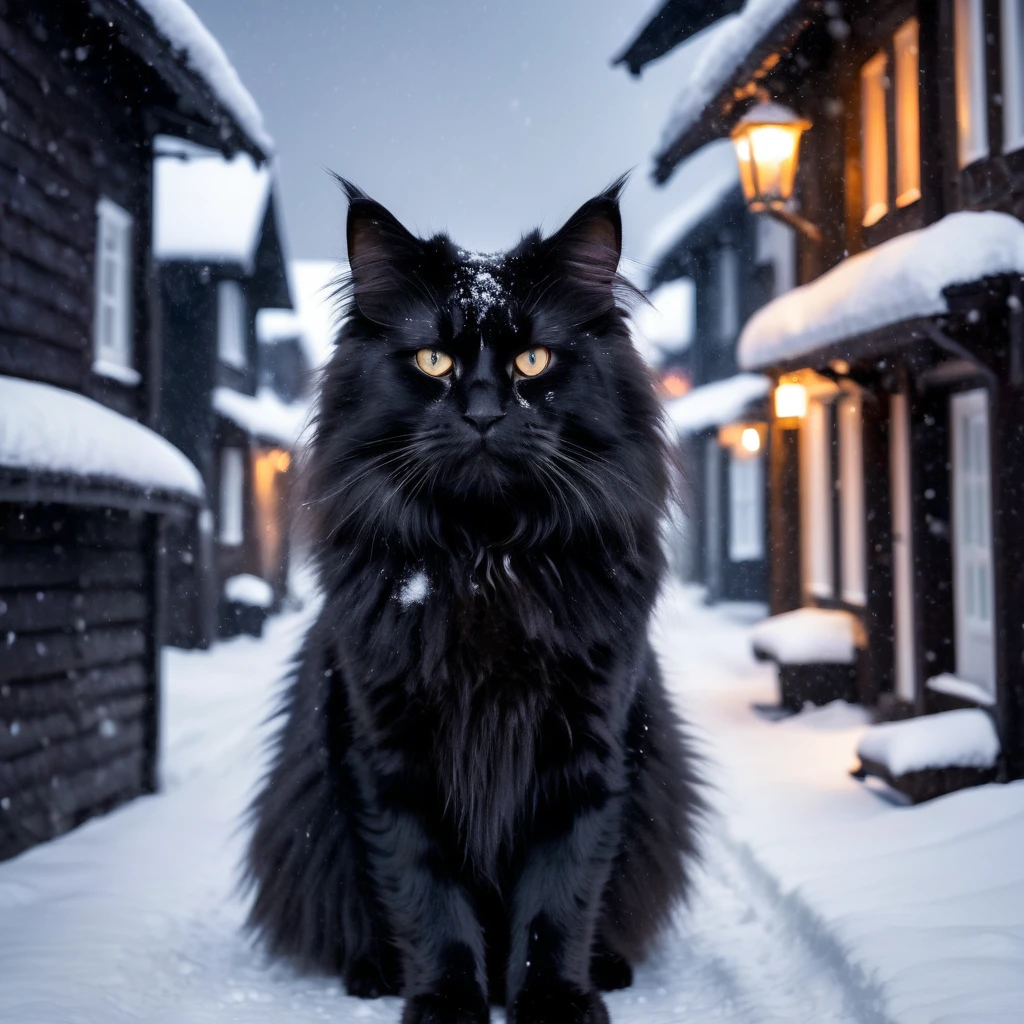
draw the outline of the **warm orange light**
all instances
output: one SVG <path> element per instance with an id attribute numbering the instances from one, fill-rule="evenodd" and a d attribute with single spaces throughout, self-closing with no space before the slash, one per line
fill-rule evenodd
<path id="1" fill-rule="evenodd" d="M 690 391 L 690 382 L 686 377 L 678 373 L 670 372 L 663 377 L 662 382 L 662 386 L 666 393 L 671 397 L 680 397 Z"/>
<path id="2" fill-rule="evenodd" d="M 810 123 L 780 104 L 768 102 L 753 107 L 736 125 L 731 134 L 738 160 L 741 183 L 749 209 L 753 212 L 783 208 L 792 196 L 797 169 L 800 140 L 803 132 L 811 127 Z"/>
<path id="3" fill-rule="evenodd" d="M 885 51 L 880 51 L 863 65 L 861 72 L 861 134 L 863 225 L 868 228 L 882 218 L 889 210 L 888 171 L 888 133 L 886 108 L 887 104 L 888 58 Z"/>
<path id="4" fill-rule="evenodd" d="M 910 18 L 894 34 L 895 70 L 895 92 L 897 168 L 896 205 L 901 208 L 907 206 L 921 198 L 920 124 L 919 109 L 919 25 L 916 18 Z"/>
<path id="5" fill-rule="evenodd" d="M 741 446 L 748 452 L 755 453 L 760 450 L 761 444 L 760 433 L 756 428 L 748 427 L 743 430 L 741 437 Z"/>
<path id="6" fill-rule="evenodd" d="M 776 388 L 774 397 L 775 413 L 777 420 L 800 420 L 806 415 L 808 406 L 808 394 L 805 385 L 795 380 L 782 380 Z"/>
<path id="7" fill-rule="evenodd" d="M 276 472 L 283 473 L 289 469 L 291 457 L 287 451 L 278 449 L 274 449 L 267 453 L 267 457 L 271 466 Z"/>

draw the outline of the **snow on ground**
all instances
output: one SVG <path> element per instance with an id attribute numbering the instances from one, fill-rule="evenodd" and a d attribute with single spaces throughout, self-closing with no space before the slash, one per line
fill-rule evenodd
<path id="1" fill-rule="evenodd" d="M 829 707 L 772 725 L 751 713 L 750 702 L 771 699 L 772 671 L 749 657 L 749 626 L 761 614 L 755 606 L 703 609 L 694 591 L 672 589 L 665 599 L 656 631 L 670 686 L 690 712 L 708 756 L 723 818 L 712 827 L 694 905 L 677 913 L 674 926 L 628 990 L 607 998 L 615 1024 L 853 1022 L 991 1022 L 1012 1020 L 1024 997 L 1024 871 L 1019 854 L 1024 836 L 1024 786 L 989 787 L 912 809 L 891 808 L 846 775 L 865 715 L 847 706 Z M 328 1020 L 398 1022 L 400 1002 L 349 1000 L 332 979 L 296 977 L 287 967 L 267 963 L 239 931 L 246 907 L 236 888 L 236 870 L 245 840 L 239 817 L 255 786 L 278 681 L 310 612 L 282 615 L 268 622 L 264 640 L 234 639 L 207 653 L 166 652 L 164 790 L 0 866 L 0 1020 L 29 1024 L 303 1024 Z"/>

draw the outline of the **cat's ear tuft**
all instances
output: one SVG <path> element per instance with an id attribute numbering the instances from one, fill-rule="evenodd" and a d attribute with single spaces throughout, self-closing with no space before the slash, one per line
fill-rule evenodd
<path id="1" fill-rule="evenodd" d="M 345 191 L 349 201 L 346 235 L 351 281 L 352 297 L 361 314 L 374 322 L 389 326 L 397 322 L 403 290 L 402 286 L 407 270 L 421 252 L 420 242 L 385 208 L 352 183 L 337 175 L 332 175 Z"/>
<path id="2" fill-rule="evenodd" d="M 626 181 L 625 175 L 618 179 L 606 190 L 581 206 L 548 241 L 553 253 L 561 264 L 568 278 L 593 297 L 604 310 L 614 304 L 613 289 L 621 253 L 622 227 L 619 198 Z"/>

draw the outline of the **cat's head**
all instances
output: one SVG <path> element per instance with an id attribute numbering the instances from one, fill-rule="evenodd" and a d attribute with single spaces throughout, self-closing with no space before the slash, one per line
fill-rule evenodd
<path id="1" fill-rule="evenodd" d="M 344 181 L 350 203 L 347 230 L 350 276 L 343 286 L 346 319 L 325 375 L 313 450 L 311 499 L 319 535 L 398 532 L 408 543 L 421 544 L 486 534 L 486 542 L 528 546 L 555 535 L 627 533 L 659 511 L 666 491 L 658 407 L 649 373 L 630 341 L 626 315 L 617 300 L 627 286 L 617 274 L 621 243 L 620 182 L 585 204 L 550 238 L 534 230 L 506 253 L 478 254 L 462 250 L 443 233 L 423 240 L 410 233 L 384 207 Z"/>

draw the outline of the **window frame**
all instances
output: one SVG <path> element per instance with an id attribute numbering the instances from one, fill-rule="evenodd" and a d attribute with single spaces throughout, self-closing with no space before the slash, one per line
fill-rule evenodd
<path id="1" fill-rule="evenodd" d="M 1000 22 L 1003 111 L 1003 153 L 1009 153 L 1024 148 L 1024 0 L 1000 0 Z"/>
<path id="2" fill-rule="evenodd" d="M 917 16 L 911 16 L 903 21 L 892 34 L 893 61 L 892 68 L 893 131 L 895 140 L 895 179 L 893 192 L 896 209 L 904 209 L 921 199 L 922 177 L 920 116 L 920 25 Z M 912 38 L 910 45 L 903 45 Z"/>
<path id="3" fill-rule="evenodd" d="M 728 452 L 729 462 L 729 534 L 728 549 L 730 562 L 739 563 L 764 560 L 765 556 L 764 473 L 764 459 L 760 452 L 750 453 L 732 448 Z"/>
<path id="4" fill-rule="evenodd" d="M 953 0 L 954 14 L 954 76 L 958 166 L 962 170 L 990 155 L 991 145 L 988 129 L 988 106 L 985 16 L 985 0 Z M 969 137 L 964 134 L 964 123 L 972 125 Z M 964 40 L 963 33 L 970 30 L 969 40 Z"/>
<path id="5" fill-rule="evenodd" d="M 134 365 L 134 219 L 129 212 L 106 196 L 101 196 L 96 202 L 96 240 L 93 291 L 93 372 L 127 386 L 138 385 L 142 377 Z M 115 240 L 112 248 L 108 244 L 111 239 Z"/>
<path id="6" fill-rule="evenodd" d="M 741 291 L 740 284 L 740 265 L 739 254 L 736 247 L 730 244 L 723 244 L 717 249 L 715 258 L 718 305 L 717 314 L 717 338 L 723 345 L 732 342 L 739 333 L 742 320 L 740 312 Z"/>
<path id="7" fill-rule="evenodd" d="M 249 368 L 248 317 L 246 297 L 239 281 L 232 278 L 224 278 L 217 283 L 217 353 L 219 363 L 243 372 Z"/>
<path id="8" fill-rule="evenodd" d="M 836 594 L 836 578 L 833 546 L 835 534 L 833 507 L 834 483 L 834 468 L 832 454 L 832 403 L 811 397 L 800 429 L 799 445 L 802 549 L 802 582 L 805 599 L 833 600 Z"/>
<path id="9" fill-rule="evenodd" d="M 227 547 L 241 547 L 245 540 L 245 449 L 237 446 L 221 447 L 219 464 L 218 509 L 218 524 L 217 537 L 220 544 Z"/>
<path id="10" fill-rule="evenodd" d="M 881 48 L 861 64 L 859 73 L 861 165 L 861 223 L 864 228 L 873 227 L 891 211 L 889 173 L 890 131 L 888 75 L 890 60 L 887 48 Z M 881 131 L 877 131 L 879 116 L 881 120 Z"/>
<path id="11" fill-rule="evenodd" d="M 835 403 L 835 413 L 837 425 L 837 451 L 839 494 L 839 525 L 841 598 L 845 603 L 857 606 L 867 606 L 867 589 L 866 519 L 862 400 L 859 391 L 850 391 L 840 396 Z"/>

